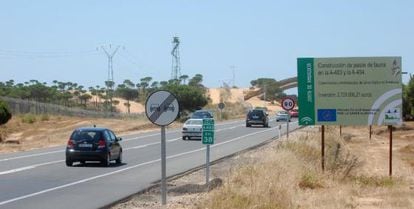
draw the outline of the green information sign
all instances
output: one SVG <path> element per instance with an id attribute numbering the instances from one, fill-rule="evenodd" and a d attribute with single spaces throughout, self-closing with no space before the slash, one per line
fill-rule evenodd
<path id="1" fill-rule="evenodd" d="M 299 125 L 395 125 L 401 123 L 402 95 L 401 57 L 351 57 L 349 58 L 298 58 L 298 90 L 299 120 Z"/>
<path id="2" fill-rule="evenodd" d="M 202 132 L 202 143 L 205 144 L 214 144 L 214 119 L 213 119 L 207 118 L 209 119 L 203 119 Z"/>

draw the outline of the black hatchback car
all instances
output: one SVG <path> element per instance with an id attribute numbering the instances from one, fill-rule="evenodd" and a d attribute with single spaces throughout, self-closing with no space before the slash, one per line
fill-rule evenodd
<path id="1" fill-rule="evenodd" d="M 72 166 L 74 162 L 84 163 L 87 161 L 100 161 L 103 166 L 109 166 L 112 160 L 116 160 L 117 163 L 122 163 L 122 148 L 119 142 L 123 139 L 118 137 L 110 130 L 105 128 L 98 128 L 95 127 L 91 128 L 81 128 L 74 130 L 70 137 L 67 144 L 66 151 L 66 166 Z"/>
<path id="2" fill-rule="evenodd" d="M 251 110 L 247 113 L 246 120 L 246 127 L 251 127 L 251 125 L 263 125 L 261 126 L 266 127 L 270 126 L 268 124 L 269 122 L 268 115 L 264 110 L 260 109 L 253 109 L 255 110 Z"/>

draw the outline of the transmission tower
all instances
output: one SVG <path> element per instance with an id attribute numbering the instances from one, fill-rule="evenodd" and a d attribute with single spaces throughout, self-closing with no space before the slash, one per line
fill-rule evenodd
<path id="1" fill-rule="evenodd" d="M 120 47 L 121 46 L 117 46 L 114 51 L 111 52 L 113 53 L 108 52 L 108 50 L 106 50 L 104 46 L 101 46 L 101 48 L 105 53 L 107 55 L 108 61 L 108 81 L 112 82 L 112 84 L 114 84 L 113 67 L 113 58 L 116 53 Z M 109 45 L 109 50 L 111 50 L 111 45 Z M 108 88 L 113 89 L 113 85 L 110 87 Z"/>
<path id="2" fill-rule="evenodd" d="M 179 37 L 173 37 L 173 43 L 172 41 L 173 47 L 173 48 L 171 52 L 172 58 L 172 66 L 171 79 L 176 80 L 178 80 L 181 75 L 181 68 L 180 59 L 179 48 L 180 40 L 179 42 Z"/>

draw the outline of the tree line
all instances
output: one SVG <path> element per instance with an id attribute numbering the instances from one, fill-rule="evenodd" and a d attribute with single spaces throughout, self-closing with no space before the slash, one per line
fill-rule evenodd
<path id="1" fill-rule="evenodd" d="M 14 79 L 4 82 L 0 82 L 0 96 L 16 98 L 21 99 L 61 105 L 69 107 L 78 107 L 90 110 L 99 111 L 115 111 L 117 110 L 113 107 L 121 102 L 115 98 L 119 97 L 126 100 L 124 104 L 130 112 L 131 101 L 144 103 L 148 95 L 157 90 L 169 90 L 177 96 L 182 110 L 192 111 L 201 108 L 207 104 L 207 98 L 205 94 L 206 89 L 202 83 L 204 77 L 200 74 L 196 74 L 194 77 L 190 78 L 186 75 L 181 76 L 179 79 L 166 81 L 155 81 L 150 77 L 141 78 L 137 83 L 129 79 L 124 80 L 123 83 L 117 85 L 112 81 L 105 81 L 103 86 L 98 85 L 87 88 L 74 82 L 66 82 L 54 80 L 50 86 L 45 82 L 40 82 L 36 80 L 32 80 L 22 83 L 15 83 Z"/>

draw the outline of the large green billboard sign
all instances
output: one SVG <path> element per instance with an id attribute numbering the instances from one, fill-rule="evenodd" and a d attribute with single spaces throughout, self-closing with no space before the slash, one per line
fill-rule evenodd
<path id="1" fill-rule="evenodd" d="M 299 125 L 395 125 L 401 123 L 402 100 L 401 57 L 351 57 L 349 58 L 298 58 L 298 90 L 299 120 Z"/>

